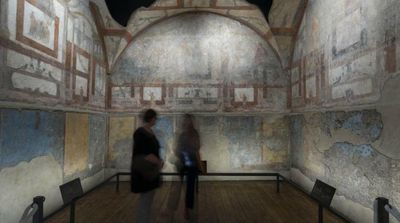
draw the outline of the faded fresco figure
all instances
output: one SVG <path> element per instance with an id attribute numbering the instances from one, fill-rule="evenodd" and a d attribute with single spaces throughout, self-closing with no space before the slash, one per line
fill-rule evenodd
<path id="1" fill-rule="evenodd" d="M 136 130 L 133 137 L 133 148 L 131 172 L 131 191 L 134 193 L 140 193 L 140 195 L 136 209 L 135 223 L 145 223 L 152 222 L 152 217 L 151 208 L 156 189 L 161 185 L 160 171 L 163 165 L 163 161 L 160 157 L 160 144 L 153 131 L 152 128 L 156 123 L 157 117 L 157 113 L 151 109 L 144 111 L 143 118 L 144 125 Z"/>
<path id="2" fill-rule="evenodd" d="M 176 153 L 179 158 L 180 162 L 180 171 L 181 175 L 185 174 L 186 182 L 185 202 L 184 217 L 186 220 L 190 220 L 194 206 L 196 181 L 200 172 L 204 172 L 201 164 L 200 151 L 200 137 L 198 132 L 194 126 L 194 116 L 187 114 L 184 117 L 182 125 L 182 131 L 178 138 L 177 147 Z"/>
<path id="3" fill-rule="evenodd" d="M 29 35 L 33 36 L 36 39 L 41 40 L 46 43 L 48 43 L 50 40 L 50 31 L 51 21 L 44 21 L 37 18 L 34 12 L 31 12 L 30 17 L 30 22 Z"/>

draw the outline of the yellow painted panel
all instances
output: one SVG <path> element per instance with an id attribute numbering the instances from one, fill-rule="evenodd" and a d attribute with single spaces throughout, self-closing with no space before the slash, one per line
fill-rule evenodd
<path id="1" fill-rule="evenodd" d="M 116 146 L 117 143 L 122 140 L 128 139 L 132 139 L 133 134 L 135 129 L 135 117 L 111 117 L 110 120 L 110 124 L 109 143 L 108 160 L 115 160 L 116 156 L 118 155 L 117 152 L 118 148 Z"/>
<path id="2" fill-rule="evenodd" d="M 64 165 L 64 173 L 66 176 L 71 175 L 78 172 L 86 169 L 88 164 L 89 150 L 89 122 L 87 114 L 67 113 L 66 116 L 65 144 Z"/>
<path id="3" fill-rule="evenodd" d="M 288 158 L 288 151 L 283 149 L 278 151 L 274 151 L 267 147 L 268 146 L 263 146 L 262 151 L 262 160 L 264 164 L 265 164 L 284 163 Z"/>

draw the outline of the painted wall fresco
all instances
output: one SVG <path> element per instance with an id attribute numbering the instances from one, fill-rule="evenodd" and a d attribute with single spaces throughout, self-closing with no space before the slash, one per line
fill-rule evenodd
<path id="1" fill-rule="evenodd" d="M 256 29 L 261 33 L 264 34 L 268 33 L 269 27 L 261 11 L 256 7 L 243 0 L 227 0 L 205 1 L 201 0 L 181 1 L 172 1 L 166 4 L 165 1 L 161 0 L 152 5 L 148 10 L 139 10 L 129 22 L 128 27 L 129 32 L 134 35 L 139 32 L 145 27 L 152 23 L 168 17 L 169 16 L 178 14 L 189 10 L 193 11 L 212 11 L 223 15 L 227 15 L 239 20 L 245 21 Z M 225 12 L 229 9 L 230 13 Z"/>
<path id="2" fill-rule="evenodd" d="M 110 71 L 118 61 L 120 56 L 123 52 L 130 44 L 137 35 L 153 24 L 185 12 L 202 12 L 206 11 L 215 13 L 230 17 L 241 22 L 247 26 L 251 27 L 268 41 L 278 55 L 280 54 L 277 44 L 270 31 L 269 26 L 260 10 L 256 7 L 243 0 L 217 0 L 213 1 L 193 0 L 189 1 L 167 0 L 161 0 L 157 1 L 148 8 L 141 8 L 134 12 L 126 28 L 122 27 L 113 20 L 104 1 L 98 0 L 93 0 L 91 6 L 92 12 L 94 12 L 98 30 L 101 30 L 104 38 L 104 42 L 106 50 L 106 59 L 107 67 Z"/>
<path id="3" fill-rule="evenodd" d="M 398 205 L 400 201 L 399 196 L 398 160 L 400 156 L 398 149 L 398 96 L 399 73 L 398 60 L 398 36 L 399 18 L 394 11 L 399 11 L 399 1 L 378 1 L 374 0 L 340 1 L 330 2 L 315 0 L 309 2 L 299 33 L 291 69 L 291 100 L 292 110 L 296 112 L 315 111 L 315 113 L 306 113 L 292 118 L 291 123 L 292 180 L 310 190 L 314 180 L 319 177 L 338 188 L 338 193 L 333 202 L 334 207 L 356 222 L 373 222 L 372 203 L 377 196 L 389 197 L 393 203 Z M 323 113 L 318 110 L 328 109 L 333 111 Z M 337 111 L 342 108 L 349 112 Z M 372 108 L 376 110 L 361 110 Z"/>
<path id="4" fill-rule="evenodd" d="M 121 169 L 125 169 L 129 170 L 131 165 L 132 152 L 133 140 L 133 134 L 135 129 L 136 123 L 135 117 L 131 116 L 129 117 L 110 117 L 109 140 L 109 145 L 107 155 L 107 167 L 110 168 Z"/>
<path id="5" fill-rule="evenodd" d="M 20 111 L 9 109 L 0 109 L 0 192 L 3 196 L 0 196 L 0 222 L 18 222 L 26 206 L 31 202 L 33 197 L 39 194 L 43 194 L 47 199 L 45 212 L 48 213 L 61 204 L 61 197 L 58 193 L 58 185 L 62 184 L 63 180 L 62 168 L 64 161 L 64 116 L 63 112 Z"/>
<path id="6" fill-rule="evenodd" d="M 209 172 L 246 172 L 269 171 L 287 171 L 290 165 L 289 158 L 289 144 L 288 119 L 282 115 L 248 116 L 211 116 L 205 115 L 195 117 L 195 124 L 200 134 L 201 142 L 201 152 L 203 160 L 207 160 L 207 168 Z M 161 144 L 161 155 L 165 161 L 164 171 L 167 172 L 175 171 L 174 164 L 177 158 L 174 154 L 177 138 L 181 130 L 181 116 L 169 115 L 162 115 L 158 120 L 154 130 Z M 133 117 L 113 117 L 111 123 L 115 123 L 116 128 L 111 127 L 110 134 L 114 140 L 110 140 L 112 147 L 110 147 L 109 156 L 114 157 L 110 163 L 110 168 L 130 168 L 131 157 L 130 153 L 132 149 L 132 127 L 127 131 L 121 131 L 123 124 L 130 127 L 130 124 L 125 124 Z M 120 132 L 127 132 L 123 137 Z M 137 126 L 142 126 L 139 121 Z"/>
<path id="7" fill-rule="evenodd" d="M 110 14 L 105 1 L 101 0 L 92 0 L 89 4 L 92 14 L 96 23 L 97 30 L 101 33 L 101 42 L 103 45 L 105 50 L 104 54 L 105 60 L 105 66 L 107 70 L 110 70 L 116 58 L 120 45 L 126 46 L 128 42 L 132 37 L 128 31 L 114 20 Z"/>
<path id="8" fill-rule="evenodd" d="M 67 109 L 104 111 L 105 104 L 108 63 L 115 59 L 119 44 L 126 45 L 132 36 L 123 31 L 108 17 L 102 1 L 95 1 L 104 20 L 104 30 L 99 28 L 88 1 L 79 0 L 65 1 L 1 0 L 0 27 L 0 103 L 18 107 L 49 108 L 59 110 Z M 215 1 L 215 5 L 209 5 L 194 1 L 184 2 L 182 7 L 209 7 L 217 13 L 227 15 L 228 6 L 230 15 L 244 23 L 248 22 L 260 35 L 232 20 L 220 16 L 222 26 L 234 36 L 240 36 L 239 40 L 230 43 L 238 46 L 237 52 L 222 52 L 231 55 L 225 58 L 215 50 L 208 51 L 205 56 L 196 52 L 197 46 L 209 44 L 214 47 L 221 43 L 200 42 L 214 37 L 220 27 L 214 25 L 219 21 L 216 17 L 203 23 L 202 18 L 193 20 L 194 24 L 210 26 L 200 33 L 186 25 L 182 31 L 192 33 L 196 43 L 184 36 L 181 56 L 183 63 L 169 71 L 172 76 L 181 68 L 187 73 L 189 78 L 175 79 L 167 83 L 154 79 L 146 83 L 111 86 L 118 96 L 111 99 L 125 109 L 126 96 L 132 98 L 134 109 L 148 105 L 157 107 L 164 111 L 209 111 L 280 111 L 286 109 L 286 79 L 279 60 L 278 48 L 260 12 L 243 1 L 226 1 Z M 78 115 L 73 113 L 15 110 L 2 109 L 0 119 L 0 180 L 1 194 L 7 194 L 0 203 L 8 205 L 0 207 L 0 222 L 16 222 L 23 209 L 35 195 L 42 194 L 46 196 L 46 215 L 62 205 L 58 185 L 77 177 L 81 177 L 85 190 L 101 182 L 104 176 L 106 146 L 110 146 L 107 164 L 109 168 L 124 168 L 130 164 L 129 156 L 131 149 L 130 141 L 135 126 L 136 116 L 124 135 L 111 135 L 110 143 L 107 143 L 107 121 L 105 116 L 83 113 Z M 237 118 L 199 116 L 199 128 L 204 134 L 204 150 L 204 158 L 209 160 L 209 171 L 249 171 L 286 170 L 288 166 L 287 134 L 281 128 L 286 125 L 284 120 L 266 117 L 238 118 L 240 123 L 247 122 L 256 129 L 250 133 L 246 133 L 248 140 L 242 144 L 231 141 L 222 126 Z M 175 142 L 175 134 L 179 129 L 179 118 L 171 115 L 160 118 L 156 131 L 161 140 L 163 153 L 167 162 L 166 171 L 173 170 L 171 155 Z M 149 33 L 151 38 L 148 43 L 156 42 L 160 33 Z M 216 127 L 209 124 L 216 120 L 220 125 Z M 256 146 L 250 151 L 246 151 L 246 146 Z M 229 50 L 230 44 L 220 46 Z M 191 85 L 197 79 L 201 84 Z M 262 157 L 258 161 L 253 153 Z M 238 130 L 235 134 L 246 134 Z M 245 153 L 251 153 L 248 160 Z M 115 152 L 115 157 L 109 156 Z"/>
<path id="9" fill-rule="evenodd" d="M 101 171 L 105 168 L 107 147 L 107 119 L 105 115 L 66 113 L 65 145 L 64 154 L 64 177 L 65 181 L 71 180 L 79 177 L 82 179 L 92 176 Z"/>
<path id="10" fill-rule="evenodd" d="M 296 41 L 299 28 L 304 15 L 304 12 L 308 2 L 307 0 L 281 0 L 279 1 L 274 1 L 269 14 L 269 23 L 272 32 L 279 48 L 282 60 L 286 68 L 291 66 L 292 59 L 294 48 Z"/>
<path id="11" fill-rule="evenodd" d="M 100 171 L 105 167 L 106 157 L 107 147 L 108 149 L 107 142 L 107 135 L 108 137 L 107 128 L 107 116 L 103 115 L 89 115 L 89 153 L 88 168 L 92 173 L 96 173 Z"/>
<path id="12" fill-rule="evenodd" d="M 269 42 L 276 53 L 280 55 L 277 43 L 271 34 L 271 32 L 264 16 L 258 7 L 254 6 L 243 0 L 225 0 L 205 1 L 201 0 L 181 1 L 172 1 L 158 0 L 153 5 L 146 9 L 138 9 L 132 16 L 129 22 L 126 30 L 129 35 L 123 34 L 124 38 L 120 41 L 117 53 L 114 57 L 113 64 L 117 62 L 119 57 L 133 39 L 132 38 L 136 36 L 151 25 L 185 12 L 211 12 L 229 17 L 241 22 L 255 30 Z"/>
<path id="13" fill-rule="evenodd" d="M 265 119 L 262 117 L 227 117 L 224 121 L 223 135 L 227 137 L 228 145 L 227 147 L 230 155 L 230 165 L 232 169 L 251 170 L 276 169 L 283 169 L 288 166 L 288 150 L 282 150 L 282 148 L 287 148 L 288 144 L 283 140 L 288 136 L 284 119 L 273 120 Z M 281 128 L 273 128 L 278 127 L 281 124 Z M 275 122 L 279 123 L 277 126 Z M 285 131 L 280 134 L 281 131 Z"/>
<path id="14" fill-rule="evenodd" d="M 103 47 L 101 43 L 101 38 L 96 29 L 95 23 L 89 8 L 89 1 L 75 0 L 70 1 L 46 0 L 35 1 L 31 0 L 4 0 L 1 7 L 2 13 L 0 25 L 0 46 L 2 54 L 0 75 L 3 83 L 0 89 L 0 101 L 3 103 L 23 105 L 34 104 L 34 106 L 56 106 L 60 109 L 69 108 L 81 108 L 97 110 L 105 110 L 105 86 L 106 66 L 103 54 Z"/>
<path id="15" fill-rule="evenodd" d="M 390 198 L 392 204 L 398 206 L 400 201 L 398 169 L 400 163 L 397 157 L 391 156 L 388 152 L 388 148 L 381 145 L 398 145 L 399 140 L 393 138 L 386 142 L 387 138 L 383 138 L 383 132 L 387 130 L 383 120 L 398 118 L 399 113 L 390 113 L 384 110 L 363 110 L 361 111 L 343 112 L 309 113 L 293 116 L 291 120 L 291 126 L 292 178 L 307 189 L 311 189 L 309 184 L 318 178 L 332 185 L 337 188 L 337 195 L 334 199 L 333 206 L 356 222 L 373 222 L 373 202 L 376 197 L 382 196 Z"/>
<path id="16" fill-rule="evenodd" d="M 0 171 L 2 168 L 15 166 L 21 162 L 29 162 L 36 157 L 41 156 L 52 156 L 54 160 L 58 161 L 59 165 L 63 165 L 64 125 L 64 117 L 63 113 L 59 112 L 50 113 L 46 112 L 28 111 L 17 111 L 9 109 L 1 109 L 1 122 L 0 139 L 1 143 L 0 150 Z"/>
<path id="17" fill-rule="evenodd" d="M 106 141 L 107 120 L 105 115 L 86 114 L 80 115 L 61 112 L 52 112 L 28 110 L 0 109 L 0 193 L 4 196 L 0 196 L 0 221 L 5 223 L 18 222 L 25 208 L 31 203 L 34 196 L 41 195 L 46 196 L 45 209 L 45 215 L 49 214 L 62 206 L 62 199 L 58 186 L 76 177 L 80 177 L 86 191 L 104 180 L 105 157 L 107 148 Z M 76 151 L 85 151 L 82 153 Z"/>
<path id="18" fill-rule="evenodd" d="M 281 111 L 286 109 L 286 95 L 287 77 L 278 59 L 269 45 L 262 38 L 249 28 L 243 26 L 231 19 L 208 13 L 197 13 L 195 14 L 186 14 L 166 20 L 150 28 L 133 41 L 124 53 L 112 72 L 111 81 L 112 100 L 111 105 L 114 111 L 139 111 L 143 105 L 152 105 L 162 111 L 236 111 L 244 110 L 257 111 Z"/>
<path id="19" fill-rule="evenodd" d="M 65 153 L 64 175 L 68 176 L 74 173 L 82 171 L 86 169 L 88 164 L 88 158 L 89 154 L 88 150 L 89 138 L 88 136 L 89 132 L 89 123 L 87 114 L 67 113 L 66 116 L 65 141 Z"/>
<path id="20" fill-rule="evenodd" d="M 400 2 L 391 0 L 346 0 L 332 1 L 310 0 L 298 35 L 292 62 L 293 39 L 302 16 L 303 1 L 293 1 L 290 5 L 276 0 L 270 16 L 272 28 L 264 21 L 260 12 L 241 0 L 193 1 L 158 1 L 151 8 L 134 13 L 127 29 L 120 27 L 110 17 L 103 1 L 63 0 L 1 0 L 0 15 L 0 102 L 28 107 L 48 106 L 54 109 L 87 109 L 104 111 L 106 95 L 111 94 L 108 102 L 112 112 L 136 112 L 145 107 L 152 107 L 164 113 L 154 129 L 162 145 L 162 155 L 166 161 L 164 171 L 173 171 L 176 136 L 180 130 L 180 118 L 168 112 L 202 112 L 196 118 L 202 141 L 202 153 L 210 172 L 230 172 L 285 171 L 291 167 L 291 179 L 309 190 L 317 177 L 339 188 L 332 206 L 357 222 L 372 222 L 372 200 L 378 196 L 388 196 L 396 206 L 400 206 L 399 143 L 399 69 L 399 21 Z M 107 140 L 108 119 L 103 115 L 80 114 L 84 120 L 61 112 L 50 112 L 1 109 L 0 121 L 0 192 L 7 195 L 0 197 L 0 222 L 16 222 L 23 209 L 36 194 L 43 194 L 47 197 L 46 214 L 62 205 L 57 186 L 75 177 L 83 178 L 86 189 L 104 180 L 103 168 L 129 169 L 132 147 L 132 135 L 135 128 L 140 125 L 139 117 L 112 113 L 109 136 Z M 353 108 L 352 105 L 372 105 L 377 110 L 319 112 L 322 109 Z M 286 111 L 289 103 L 294 112 L 316 111 L 294 116 L 290 119 L 282 115 L 265 113 Z M 111 86 L 107 86 L 106 72 L 112 72 Z M 286 77 L 285 67 L 289 64 L 290 78 Z M 176 15 L 185 11 L 198 11 L 196 13 Z"/>
<path id="21" fill-rule="evenodd" d="M 280 27 L 291 28 L 295 26 L 296 22 L 296 13 L 302 2 L 302 0 L 288 1 L 290 0 L 282 0 L 280 1 L 273 1 L 273 3 L 269 16 L 269 23 L 271 27 Z"/>
<path id="22" fill-rule="evenodd" d="M 309 2 L 299 33 L 291 69 L 293 75 L 300 75 L 300 86 L 297 82 L 292 83 L 292 90 L 296 90 L 300 87 L 300 97 L 296 92 L 292 92 L 292 104 L 295 110 L 299 111 L 327 107 L 361 105 L 375 103 L 382 98 L 382 90 L 389 79 L 399 73 L 398 58 L 398 44 L 400 21 L 395 12 L 400 6 L 399 1 L 379 1 L 375 0 L 361 1 L 347 1 L 343 0 L 325 3 L 324 1 L 314 0 Z M 311 98 L 307 92 L 312 92 Z"/>

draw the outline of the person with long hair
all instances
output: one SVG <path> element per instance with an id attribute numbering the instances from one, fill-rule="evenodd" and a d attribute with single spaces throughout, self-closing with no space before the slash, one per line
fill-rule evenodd
<path id="1" fill-rule="evenodd" d="M 194 207 L 195 191 L 196 181 L 198 177 L 199 172 L 204 172 L 201 164 L 200 149 L 200 137 L 198 131 L 195 129 L 194 124 L 193 116 L 189 114 L 186 114 L 183 119 L 182 127 L 182 131 L 178 138 L 177 149 L 176 153 L 180 160 L 181 169 L 180 172 L 186 176 L 186 184 L 185 205 L 184 216 L 187 221 L 190 217 L 190 213 Z"/>

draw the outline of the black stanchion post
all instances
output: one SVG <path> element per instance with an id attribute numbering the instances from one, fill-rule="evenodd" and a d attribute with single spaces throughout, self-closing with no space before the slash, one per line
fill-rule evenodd
<path id="1" fill-rule="evenodd" d="M 33 216 L 33 223 L 43 223 L 43 204 L 45 200 L 45 197 L 41 196 L 38 196 L 33 198 L 33 203 L 38 205 L 38 209 L 36 213 Z"/>
<path id="2" fill-rule="evenodd" d="M 318 212 L 318 220 L 319 218 L 318 222 L 320 223 L 323 223 L 323 207 L 320 203 L 319 205 Z"/>
<path id="3" fill-rule="evenodd" d="M 117 181 L 116 188 L 116 192 L 119 192 L 119 188 L 120 178 L 119 172 L 117 175 Z"/>
<path id="4" fill-rule="evenodd" d="M 75 221 L 75 200 L 73 200 L 70 205 L 70 223 L 74 223 Z"/>
<path id="5" fill-rule="evenodd" d="M 385 205 L 389 204 L 389 200 L 385 198 L 381 197 L 379 197 L 375 199 L 375 203 L 376 201 L 374 209 L 375 215 L 375 223 L 389 223 L 389 214 L 385 209 Z"/>

